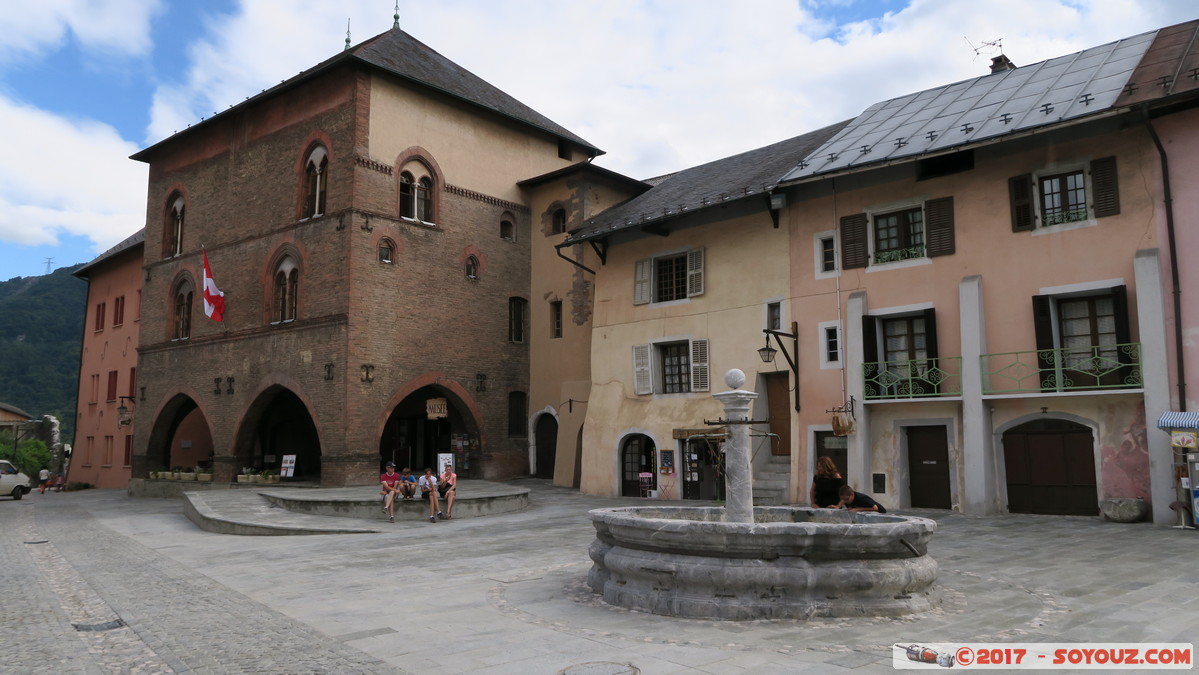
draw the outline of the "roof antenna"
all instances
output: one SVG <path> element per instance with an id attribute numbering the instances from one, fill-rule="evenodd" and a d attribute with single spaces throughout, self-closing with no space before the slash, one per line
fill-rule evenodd
<path id="1" fill-rule="evenodd" d="M 351 46 L 350 20 L 347 17 L 347 29 L 344 50 L 349 50 Z"/>
<path id="2" fill-rule="evenodd" d="M 400 29 L 399 22 L 398 0 L 396 0 L 395 5 L 395 12 L 393 16 L 394 21 L 393 24 L 393 29 Z"/>

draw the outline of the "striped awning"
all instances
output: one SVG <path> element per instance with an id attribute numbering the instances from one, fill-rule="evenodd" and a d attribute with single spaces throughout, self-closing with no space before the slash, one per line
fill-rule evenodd
<path id="1" fill-rule="evenodd" d="M 1172 429 L 1192 429 L 1199 430 L 1199 412 L 1180 412 L 1170 411 L 1162 414 L 1159 418 L 1157 424 L 1157 428 L 1165 430 Z"/>

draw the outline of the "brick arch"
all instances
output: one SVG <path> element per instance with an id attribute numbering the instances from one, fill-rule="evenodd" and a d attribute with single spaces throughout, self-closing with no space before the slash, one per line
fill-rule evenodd
<path id="1" fill-rule="evenodd" d="M 487 266 L 487 258 L 479 248 L 472 244 L 465 247 L 459 255 L 457 261 L 459 270 L 463 270 L 468 257 L 474 256 L 479 263 L 479 276 L 481 277 Z"/>
<path id="2" fill-rule="evenodd" d="M 145 477 L 151 466 L 158 465 L 166 466 L 169 460 L 171 438 L 184 418 L 194 410 L 199 410 L 207 425 L 210 437 L 214 439 L 214 454 L 216 454 L 215 441 L 217 437 L 214 431 L 212 417 L 203 399 L 195 390 L 183 385 L 179 385 L 165 392 L 159 399 L 152 413 L 153 417 L 145 450 L 144 460 L 134 473 L 135 477 Z M 146 403 L 139 401 L 138 406 Z"/>
<path id="3" fill-rule="evenodd" d="M 263 395 L 273 389 L 282 389 L 296 397 L 304 408 L 315 429 L 318 443 L 326 436 L 322 428 L 321 419 L 311 399 L 299 381 L 283 373 L 271 372 L 259 379 L 253 393 L 245 399 L 246 402 L 238 412 L 230 440 L 229 456 L 235 461 L 246 454 L 241 448 L 252 447 L 253 433 L 262 419 L 262 414 L 270 401 Z"/>
<path id="4" fill-rule="evenodd" d="M 326 154 L 330 175 L 334 174 L 332 168 L 335 161 L 335 154 L 331 137 L 324 130 L 318 129 L 311 132 L 300 146 L 301 150 L 295 160 L 293 167 L 293 175 L 295 179 L 296 193 L 294 208 L 294 219 L 298 220 L 303 217 L 306 183 L 306 166 L 307 158 L 316 146 L 323 146 Z M 326 183 L 326 203 L 323 216 L 331 212 L 328 205 L 331 192 L 330 184 Z"/>
<path id="5" fill-rule="evenodd" d="M 477 403 L 465 388 L 455 380 L 449 378 L 446 373 L 438 371 L 430 371 L 409 380 L 397 390 L 386 402 L 380 416 L 376 422 L 375 439 L 381 438 L 392 413 L 406 398 L 422 388 L 432 386 L 443 390 L 454 397 L 464 410 L 469 413 L 469 423 L 479 435 L 480 447 L 486 447 L 486 440 L 482 423 L 482 414 Z"/>
<path id="6" fill-rule="evenodd" d="M 442 195 L 446 186 L 446 181 L 443 171 L 430 152 L 421 146 L 412 146 L 399 153 L 395 161 L 394 168 L 395 187 L 392 212 L 396 214 L 400 214 L 400 180 L 405 164 L 414 161 L 421 163 L 429 170 L 434 182 L 431 194 L 434 223 L 441 224 L 442 204 Z"/>

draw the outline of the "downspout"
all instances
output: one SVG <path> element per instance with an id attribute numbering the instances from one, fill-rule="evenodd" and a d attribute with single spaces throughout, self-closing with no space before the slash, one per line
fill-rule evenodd
<path id="1" fill-rule="evenodd" d="M 1148 104 L 1141 105 L 1142 120 L 1158 151 L 1160 158 L 1169 252 L 1172 290 L 1172 300 L 1174 316 L 1174 332 L 1176 356 L 1176 375 L 1178 382 L 1179 410 L 1185 412 L 1187 407 L 1183 337 L 1181 295 L 1170 178 L 1167 153 L 1150 120 Z"/>
<path id="2" fill-rule="evenodd" d="M 561 250 L 564 245 L 555 245 L 555 251 L 557 256 L 575 266 L 593 275 L 598 274 L 593 270 L 579 262 L 563 255 Z M 577 244 L 569 244 L 571 247 Z"/>

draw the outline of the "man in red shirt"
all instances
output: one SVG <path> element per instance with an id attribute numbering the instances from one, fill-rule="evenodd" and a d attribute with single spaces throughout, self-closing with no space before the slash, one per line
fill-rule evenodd
<path id="1" fill-rule="evenodd" d="M 383 511 L 389 515 L 389 522 L 394 522 L 394 501 L 398 491 L 398 485 L 401 479 L 400 474 L 396 473 L 394 462 L 388 462 L 386 466 L 386 472 L 381 475 L 381 493 L 384 497 L 384 502 Z"/>

